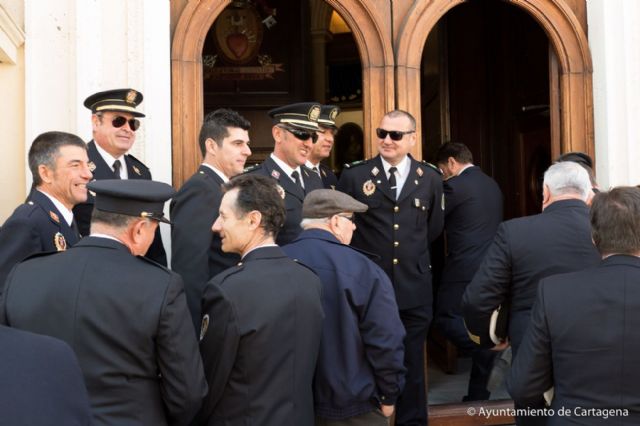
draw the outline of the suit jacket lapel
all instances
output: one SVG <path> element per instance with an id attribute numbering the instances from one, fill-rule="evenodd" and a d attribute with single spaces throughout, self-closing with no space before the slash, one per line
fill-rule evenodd
<path id="1" fill-rule="evenodd" d="M 128 179 L 143 179 L 141 172 L 138 168 L 138 167 L 133 164 L 128 155 L 124 155 L 124 159 L 126 164 L 128 175 Z"/>
<path id="2" fill-rule="evenodd" d="M 269 175 L 276 179 L 281 187 L 288 193 L 302 201 L 304 200 L 305 195 L 301 188 L 297 186 L 291 178 L 287 176 L 285 172 L 275 163 L 271 157 L 268 157 L 264 162 Z"/>
<path id="3" fill-rule="evenodd" d="M 323 182 L 319 175 L 317 173 L 303 165 L 301 168 L 303 177 L 305 193 L 306 194 L 316 189 L 321 189 L 324 187 Z"/>
<path id="4" fill-rule="evenodd" d="M 108 165 L 102 156 L 101 156 L 96 147 L 96 142 L 92 140 L 87 144 L 88 150 L 88 154 L 89 160 L 93 163 L 95 167 L 93 171 L 92 170 L 94 180 L 115 179 L 116 177 L 111 165 Z M 131 177 L 131 172 L 129 172 L 129 177 Z"/>
<path id="5" fill-rule="evenodd" d="M 422 179 L 424 173 L 417 171 L 419 167 L 419 163 L 410 156 L 409 157 L 411 162 L 410 165 L 410 170 L 406 180 L 400 193 L 397 198 L 397 202 L 400 202 L 420 186 Z"/>
<path id="6" fill-rule="evenodd" d="M 392 196 L 391 191 L 387 176 L 381 161 L 380 154 L 373 159 L 370 170 L 370 175 L 372 182 L 376 185 L 377 189 L 381 191 L 387 198 L 394 202 L 397 200 Z"/>
<path id="7" fill-rule="evenodd" d="M 79 237 L 75 231 L 68 225 L 64 217 L 49 198 L 44 194 L 37 190 L 33 190 L 30 196 L 31 201 L 32 201 L 43 209 L 47 214 L 51 222 L 57 226 L 67 242 L 67 247 L 70 247 L 79 241 Z"/>

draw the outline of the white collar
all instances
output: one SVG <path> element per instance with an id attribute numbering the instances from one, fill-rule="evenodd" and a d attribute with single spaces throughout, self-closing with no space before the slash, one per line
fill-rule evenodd
<path id="1" fill-rule="evenodd" d="M 57 209 L 62 215 L 68 225 L 71 226 L 73 219 L 73 212 L 65 207 L 59 200 L 48 193 L 40 189 L 36 189 L 46 196 L 47 196 Z"/>
<path id="2" fill-rule="evenodd" d="M 397 177 L 403 177 L 407 175 L 410 169 L 410 160 L 408 155 L 395 166 L 397 169 L 396 173 Z M 389 176 L 389 168 L 393 166 L 388 162 L 381 156 L 380 158 L 385 172 Z"/>
<path id="3" fill-rule="evenodd" d="M 302 179 L 302 175 L 300 167 L 292 168 L 287 164 L 272 153 L 271 152 L 270 156 L 292 181 L 294 181 L 293 177 L 290 175 L 294 172 L 292 171 L 297 171 L 300 178 L 301 179 Z"/>
<path id="4" fill-rule="evenodd" d="M 98 143 L 94 141 L 98 152 L 105 161 L 111 170 L 113 168 L 113 164 L 114 164 L 116 160 L 120 160 L 123 168 L 126 168 L 126 163 L 123 155 L 117 158 L 114 157 L 101 147 Z M 121 176 L 123 172 L 124 171 L 121 171 Z"/>
<path id="5" fill-rule="evenodd" d="M 225 183 L 229 181 L 229 178 L 221 171 L 215 167 L 207 163 L 203 162 L 202 165 L 205 166 L 209 168 L 217 174 Z"/>
<path id="6" fill-rule="evenodd" d="M 313 163 L 309 160 L 306 161 L 306 166 L 311 169 L 317 168 L 319 169 L 320 162 L 319 164 L 319 162 L 316 164 Z"/>

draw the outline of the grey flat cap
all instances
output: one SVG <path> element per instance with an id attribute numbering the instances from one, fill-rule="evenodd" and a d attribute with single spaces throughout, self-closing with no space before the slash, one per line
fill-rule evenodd
<path id="1" fill-rule="evenodd" d="M 356 200 L 350 196 L 340 191 L 328 189 L 319 189 L 310 192 L 304 199 L 302 210 L 302 216 L 309 219 L 316 218 L 323 218 L 330 217 L 338 213 L 349 212 L 359 213 L 364 212 L 368 209 L 367 205 Z"/>

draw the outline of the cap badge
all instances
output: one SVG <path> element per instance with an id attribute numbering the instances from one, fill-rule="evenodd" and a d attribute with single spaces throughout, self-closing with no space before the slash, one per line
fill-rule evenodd
<path id="1" fill-rule="evenodd" d="M 284 200 L 286 196 L 284 188 L 278 184 L 276 184 L 276 188 L 279 194 L 283 200 Z"/>
<path id="2" fill-rule="evenodd" d="M 375 191 L 376 187 L 374 183 L 370 180 L 367 180 L 363 185 L 363 193 L 367 196 L 371 196 Z"/>
<path id="3" fill-rule="evenodd" d="M 371 170 L 371 174 L 376 177 L 379 172 L 379 168 L 378 170 L 377 166 L 373 166 L 375 167 Z"/>
<path id="4" fill-rule="evenodd" d="M 271 175 L 274 178 L 278 180 L 280 176 L 280 173 L 276 170 L 272 170 Z"/>
<path id="5" fill-rule="evenodd" d="M 60 221 L 58 215 L 52 211 L 50 211 L 49 214 L 52 220 L 56 222 L 56 223 L 60 223 Z"/>
<path id="6" fill-rule="evenodd" d="M 424 172 L 423 171 L 421 168 L 417 168 L 416 171 L 417 175 L 420 177 L 422 177 Z"/>
<path id="7" fill-rule="evenodd" d="M 329 117 L 331 121 L 335 121 L 336 118 L 338 114 L 338 108 L 334 108 L 330 111 L 329 116 Z"/>
<path id="8" fill-rule="evenodd" d="M 57 251 L 65 251 L 67 248 L 67 244 L 64 236 L 59 232 L 58 232 L 53 236 L 53 241 Z"/>
<path id="9" fill-rule="evenodd" d="M 309 119 L 314 122 L 318 122 L 317 121 L 320 115 L 321 110 L 319 106 L 318 105 L 314 105 L 309 111 L 308 116 Z"/>
<path id="10" fill-rule="evenodd" d="M 133 167 L 132 165 L 132 168 L 136 174 L 141 175 L 141 173 L 139 169 L 134 165 Z"/>
<path id="11" fill-rule="evenodd" d="M 199 340 L 202 341 L 208 329 L 209 323 L 209 315 L 207 314 L 205 314 L 202 320 L 200 333 Z"/>
<path id="12" fill-rule="evenodd" d="M 96 167 L 95 163 L 91 161 L 87 164 L 89 170 L 93 173 L 95 171 Z"/>
<path id="13" fill-rule="evenodd" d="M 126 98 L 126 102 L 130 104 L 134 104 L 135 100 L 137 96 L 137 92 L 135 90 L 131 90 L 127 93 Z"/>

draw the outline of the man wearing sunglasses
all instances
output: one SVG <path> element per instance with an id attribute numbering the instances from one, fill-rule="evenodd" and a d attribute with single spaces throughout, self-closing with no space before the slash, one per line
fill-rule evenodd
<path id="1" fill-rule="evenodd" d="M 147 166 L 128 153 L 135 141 L 136 132 L 140 126 L 139 118 L 146 116 L 135 108 L 144 100 L 142 93 L 129 88 L 98 92 L 88 97 L 84 102 L 84 106 L 92 111 L 92 129 L 93 139 L 87 144 L 91 170 L 95 180 L 112 179 L 142 179 L 151 180 L 152 176 Z M 89 235 L 91 216 L 94 204 L 94 197 L 89 193 L 87 202 L 78 205 L 73 209 L 81 235 Z M 146 257 L 167 267 L 166 255 L 158 228 L 154 240 L 147 253 Z"/>
<path id="2" fill-rule="evenodd" d="M 372 159 L 356 162 L 346 166 L 339 180 L 337 188 L 369 206 L 367 212 L 356 215 L 355 222 L 357 227 L 352 240 L 352 246 L 377 254 L 381 257 L 380 265 L 392 281 L 401 319 L 406 331 L 404 364 L 407 370 L 405 387 L 396 404 L 396 425 L 427 425 L 423 346 L 432 316 L 432 283 L 430 259 L 430 243 L 441 234 L 444 222 L 442 177 L 436 167 L 414 159 L 408 154 L 416 142 L 416 121 L 407 111 L 395 110 L 384 115 L 377 131 L 379 155 Z"/>
<path id="3" fill-rule="evenodd" d="M 286 212 L 285 224 L 278 234 L 276 241 L 278 245 L 284 245 L 294 240 L 302 230 L 300 224 L 302 217 L 302 204 L 306 194 L 314 190 L 323 188 L 323 183 L 318 174 L 307 168 L 305 164 L 314 145 L 318 139 L 318 120 L 322 107 L 316 103 L 307 102 L 287 105 L 273 109 L 268 112 L 273 121 L 272 134 L 275 142 L 273 152 L 264 162 L 247 170 L 248 173 L 255 173 L 271 177 L 277 181 L 279 191 L 285 202 Z"/>
<path id="4" fill-rule="evenodd" d="M 337 128 L 335 120 L 340 111 L 339 107 L 332 105 L 322 105 L 320 115 L 318 119 L 318 140 L 314 145 L 309 155 L 306 166 L 320 176 L 325 189 L 335 189 L 337 183 L 337 179 L 333 171 L 321 161 L 329 157 L 334 144 L 334 139 L 337 133 Z"/>

